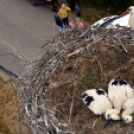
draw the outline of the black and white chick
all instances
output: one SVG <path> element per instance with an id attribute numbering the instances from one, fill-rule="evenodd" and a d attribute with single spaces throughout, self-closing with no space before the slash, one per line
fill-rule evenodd
<path id="1" fill-rule="evenodd" d="M 116 117 L 116 120 L 120 120 L 120 116 L 119 115 L 125 101 L 130 98 L 134 97 L 134 93 L 132 88 L 131 87 L 126 81 L 122 80 L 119 81 L 114 79 L 112 80 L 111 80 L 108 86 L 108 99 L 111 101 L 114 108 L 112 109 L 108 109 L 105 114 L 106 122 L 106 128 L 109 122 L 112 118 L 110 117 L 112 116 Z"/>
<path id="2" fill-rule="evenodd" d="M 112 104 L 108 99 L 106 91 L 103 89 L 92 89 L 84 91 L 82 95 L 84 104 L 96 115 L 100 115 L 104 114 L 107 110 L 112 108 Z"/>

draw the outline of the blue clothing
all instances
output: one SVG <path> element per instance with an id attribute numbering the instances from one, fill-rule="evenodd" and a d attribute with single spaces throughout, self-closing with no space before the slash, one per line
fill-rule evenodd
<path id="1" fill-rule="evenodd" d="M 61 32 L 63 35 L 64 31 L 64 28 L 60 26 L 57 25 L 59 32 Z"/>
<path id="2" fill-rule="evenodd" d="M 80 8 L 81 7 L 76 7 L 76 12 L 77 14 L 81 13 Z"/>

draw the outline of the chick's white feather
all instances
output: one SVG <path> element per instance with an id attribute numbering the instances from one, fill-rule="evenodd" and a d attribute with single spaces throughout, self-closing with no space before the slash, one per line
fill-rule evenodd
<path id="1" fill-rule="evenodd" d="M 111 103 L 108 99 L 106 91 L 102 89 L 89 89 L 91 90 L 87 90 L 83 93 L 83 97 L 84 95 L 83 100 L 84 104 L 86 104 L 89 109 L 96 115 L 100 115 L 104 114 L 107 110 L 112 108 L 112 104 Z M 92 97 L 93 99 L 89 105 L 88 106 L 86 100 L 87 98 L 88 97 Z M 84 96 L 85 94 L 88 96 Z"/>
<path id="2" fill-rule="evenodd" d="M 134 110 L 134 97 L 132 98 L 128 98 L 124 103 L 122 107 L 124 109 L 129 109 L 133 108 Z"/>
<path id="3" fill-rule="evenodd" d="M 130 123 L 134 120 L 133 119 L 131 115 L 134 113 L 134 97 L 132 98 L 128 98 L 124 103 L 122 109 L 123 107 L 123 110 L 122 115 L 121 115 L 123 120 L 124 120 L 126 124 Z"/>
<path id="4" fill-rule="evenodd" d="M 119 81 L 117 81 L 113 79 L 113 80 L 110 81 L 108 88 L 108 96 L 109 100 L 113 103 L 114 108 L 116 108 L 121 109 L 121 108 L 123 104 L 127 99 L 128 98 L 130 98 L 134 96 L 133 92 L 134 92 L 133 90 L 128 83 L 126 84 L 119 84 Z"/>
<path id="5" fill-rule="evenodd" d="M 132 87 L 128 84 L 127 84 L 126 88 L 127 96 L 130 98 L 134 97 L 134 91 Z"/>
<path id="6" fill-rule="evenodd" d="M 113 104 L 114 109 L 108 109 L 106 112 L 105 117 L 107 120 L 109 116 L 109 114 L 111 118 L 111 114 L 115 114 L 118 115 L 124 104 L 124 108 L 126 106 L 124 102 L 128 100 L 126 99 L 132 98 L 134 96 L 133 92 L 134 92 L 133 90 L 127 82 L 122 80 L 123 81 L 118 81 L 114 79 L 110 81 L 108 87 L 108 97 L 109 99 Z M 125 103 L 129 103 L 131 102 L 127 102 Z M 127 109 L 126 112 L 128 111 Z"/>

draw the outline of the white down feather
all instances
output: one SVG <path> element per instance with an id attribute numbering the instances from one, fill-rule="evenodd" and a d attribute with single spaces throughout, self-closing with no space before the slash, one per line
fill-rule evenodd
<path id="1" fill-rule="evenodd" d="M 107 110 L 112 108 L 112 104 L 111 103 L 108 99 L 106 91 L 103 89 L 89 89 L 91 90 L 87 90 L 83 92 L 83 96 L 85 94 L 87 94 L 89 98 L 89 96 L 93 97 L 94 100 L 88 105 L 90 106 L 87 106 L 95 115 L 100 115 L 104 114 Z M 100 94 L 100 95 L 96 92 L 99 90 L 103 92 L 104 92 L 104 94 Z M 86 98 L 88 97 L 84 97 L 83 100 L 84 104 L 86 105 Z"/>
<path id="2" fill-rule="evenodd" d="M 134 97 L 132 98 L 128 98 L 124 103 L 122 107 L 123 109 L 122 116 L 121 114 L 123 121 L 124 119 L 124 124 L 127 124 L 132 122 L 133 121 L 133 117 L 131 116 L 134 112 Z"/>
<path id="3" fill-rule="evenodd" d="M 108 88 L 108 96 L 109 100 L 113 103 L 114 108 L 121 109 L 123 104 L 128 98 L 132 98 L 134 95 L 133 90 L 127 82 L 127 85 L 120 85 L 118 82 L 117 85 L 113 84 L 113 85 L 111 84 L 115 81 L 114 79 L 110 81 Z"/>
<path id="4" fill-rule="evenodd" d="M 130 98 L 125 101 L 122 107 L 124 109 L 132 109 L 130 108 L 134 109 L 134 97 L 132 98 Z"/>

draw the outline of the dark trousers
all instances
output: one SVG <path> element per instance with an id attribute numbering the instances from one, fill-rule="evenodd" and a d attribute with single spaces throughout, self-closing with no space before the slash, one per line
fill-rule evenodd
<path id="1" fill-rule="evenodd" d="M 76 13 L 78 18 L 81 17 L 81 13 Z"/>
<path id="2" fill-rule="evenodd" d="M 62 19 L 64 25 L 65 25 L 69 26 L 68 17 Z"/>

